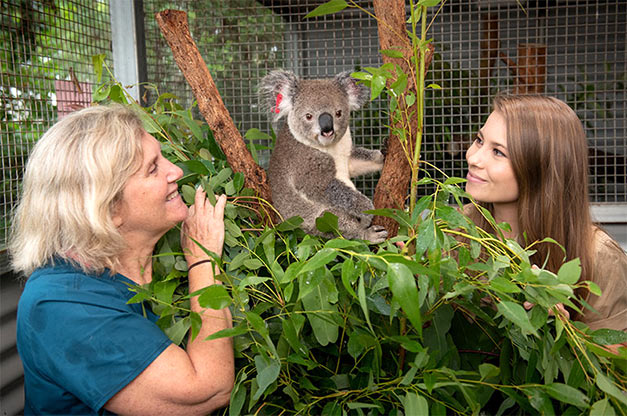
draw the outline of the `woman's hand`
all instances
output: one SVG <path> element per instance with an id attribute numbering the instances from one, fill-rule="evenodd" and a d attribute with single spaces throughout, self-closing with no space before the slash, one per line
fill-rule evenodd
<path id="1" fill-rule="evenodd" d="M 187 219 L 183 223 L 181 238 L 181 243 L 188 265 L 202 260 L 209 259 L 209 257 L 196 242 L 203 246 L 206 249 L 215 253 L 219 256 L 222 254 L 225 233 L 224 226 L 224 211 L 226 203 L 226 196 L 222 195 L 218 198 L 215 207 L 209 202 L 203 189 L 200 187 L 196 190 L 195 199 L 195 203 L 190 207 Z"/>
<path id="2" fill-rule="evenodd" d="M 562 303 L 557 303 L 555 306 L 559 314 L 563 315 L 566 319 L 570 319 L 570 315 L 568 311 L 564 306 Z M 535 304 L 527 301 L 525 301 L 523 305 L 523 307 L 527 310 L 529 310 L 535 306 Z M 555 314 L 553 308 L 552 308 L 548 310 L 548 315 L 550 316 L 554 316 Z M 539 269 L 537 265 L 533 264 L 531 267 L 532 269 L 537 270 Z"/>
<path id="3" fill-rule="evenodd" d="M 570 315 L 568 311 L 561 302 L 554 305 L 559 314 L 563 315 L 566 319 L 570 319 Z M 526 301 L 525 301 L 523 305 L 526 310 L 530 310 L 536 304 Z M 550 316 L 554 316 L 554 311 L 551 307 L 548 312 L 549 317 Z"/>

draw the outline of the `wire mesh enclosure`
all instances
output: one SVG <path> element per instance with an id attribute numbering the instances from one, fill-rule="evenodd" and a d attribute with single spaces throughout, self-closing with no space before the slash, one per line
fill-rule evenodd
<path id="1" fill-rule="evenodd" d="M 57 119 L 79 107 L 88 105 L 91 101 L 91 83 L 95 80 L 91 56 L 110 52 L 110 40 L 109 5 L 107 0 L 90 1 L 46 0 L 42 1 L 2 0 L 0 11 L 0 63 L 1 67 L 0 84 L 0 131 L 1 137 L 0 156 L 2 176 L 0 195 L 0 254 L 4 254 L 11 211 L 16 202 L 24 163 L 32 146 Z M 6 259 L 0 258 L 0 272 L 6 268 Z"/>
<path id="2" fill-rule="evenodd" d="M 549 94 L 566 101 L 584 121 L 590 146 L 590 188 L 592 201 L 596 203 L 623 203 L 627 201 L 625 150 L 627 146 L 625 97 L 627 4 L 621 1 L 579 1 L 538 2 L 510 0 L 450 0 L 439 10 L 429 30 L 437 52 L 428 72 L 429 83 L 436 83 L 443 88 L 429 91 L 426 98 L 426 117 L 422 158 L 452 176 L 465 177 L 464 153 L 489 113 L 492 96 L 504 92 Z M 162 1 L 145 1 L 148 77 L 163 91 L 173 92 L 189 105 L 192 97 L 154 21 L 153 14 L 166 8 L 176 8 L 188 12 L 191 32 L 234 120 L 243 133 L 251 127 L 269 132 L 271 127 L 257 105 L 256 86 L 262 76 L 275 68 L 288 69 L 305 78 L 330 77 L 343 70 L 357 70 L 381 64 L 376 20 L 367 13 L 373 13 L 371 1 L 357 2 L 365 10 L 350 9 L 324 17 L 304 19 L 305 15 L 323 2 L 315 0 Z M 352 115 L 353 140 L 360 146 L 380 148 L 388 136 L 387 102 L 379 99 Z M 357 179 L 357 186 L 370 196 L 378 178 L 374 176 Z"/>

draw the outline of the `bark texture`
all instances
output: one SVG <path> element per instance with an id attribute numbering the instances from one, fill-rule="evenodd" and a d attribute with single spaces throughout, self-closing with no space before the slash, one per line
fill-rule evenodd
<path id="1" fill-rule="evenodd" d="M 255 190 L 259 197 L 271 203 L 271 194 L 265 171 L 253 159 L 221 98 L 220 94 L 204 61 L 190 34 L 186 12 L 174 10 L 164 10 L 156 14 L 156 19 L 163 35 L 171 49 L 176 62 L 190 86 L 198 103 L 199 110 L 212 130 L 215 138 L 226 156 L 228 163 L 235 172 L 242 172 L 245 176 L 245 186 Z"/>
<path id="2" fill-rule="evenodd" d="M 392 133 L 388 139 L 386 159 L 374 195 L 373 202 L 376 209 L 387 208 L 402 209 L 405 205 L 411 178 L 411 168 L 398 137 Z M 383 55 L 383 63 L 399 64 L 405 73 L 411 74 L 412 70 L 407 62 L 413 54 L 410 40 L 407 35 L 407 29 L 405 7 L 405 0 L 374 0 L 374 9 L 378 24 L 379 45 L 381 50 L 392 49 L 399 49 L 403 52 L 404 58 L 393 58 Z M 390 237 L 395 236 L 398 231 L 398 224 L 392 219 L 385 217 L 375 217 L 373 223 L 384 226 L 387 230 Z M 407 139 L 409 150 L 412 155 L 417 131 L 417 120 L 415 115 L 409 121 L 410 130 Z M 416 78 L 409 77 L 408 88 L 416 94 Z M 431 48 L 425 56 L 427 69 L 431 61 L 433 54 Z M 416 104 L 409 108 L 409 113 L 416 112 Z M 394 124 L 393 128 L 401 126 Z"/>

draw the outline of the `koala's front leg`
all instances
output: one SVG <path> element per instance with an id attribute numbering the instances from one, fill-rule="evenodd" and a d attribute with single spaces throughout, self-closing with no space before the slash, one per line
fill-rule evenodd
<path id="1" fill-rule="evenodd" d="M 380 171 L 382 169 L 384 161 L 384 156 L 381 151 L 356 147 L 352 147 L 349 163 L 349 173 L 350 177 L 354 177 L 369 173 Z"/>
<path id="2" fill-rule="evenodd" d="M 325 191 L 326 201 L 329 206 L 333 207 L 337 207 L 350 214 L 364 227 L 368 227 L 372 219 L 372 215 L 363 213 L 363 211 L 374 209 L 372 201 L 367 197 L 355 189 L 348 186 L 340 180 L 334 179 L 327 185 Z"/>

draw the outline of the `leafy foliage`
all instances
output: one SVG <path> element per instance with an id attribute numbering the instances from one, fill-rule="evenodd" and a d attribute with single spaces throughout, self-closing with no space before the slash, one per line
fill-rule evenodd
<path id="1" fill-rule="evenodd" d="M 560 302 L 577 309 L 573 301 L 573 289 L 584 286 L 594 293 L 599 291 L 593 283 L 579 280 L 581 271 L 578 259 L 564 264 L 557 274 L 531 266 L 529 259 L 533 249 L 482 231 L 462 212 L 462 201 L 469 196 L 459 187 L 462 179 L 425 177 L 415 185 L 436 190 L 419 198 L 411 210 L 377 210 L 372 213 L 394 218 L 401 226 L 398 236 L 377 246 L 340 236 L 329 240 L 305 234 L 299 227 L 302 219 L 292 217 L 271 228 L 262 226 L 262 217 L 244 204 L 254 195 L 243 187 L 243 176 L 231 171 L 206 125 L 193 119 L 191 109 L 180 108 L 172 94 L 164 93 L 145 112 L 148 130 L 160 138 L 165 154 L 186 172 L 179 185 L 186 201 L 190 203 L 194 187 L 200 183 L 212 198 L 219 192 L 229 196 L 225 214 L 226 237 L 223 257 L 217 260 L 223 286 L 210 286 L 196 293 L 202 306 L 213 308 L 231 307 L 235 325 L 208 338 L 234 337 L 237 377 L 228 414 L 352 414 L 357 415 L 400 414 L 627 414 L 625 387 L 627 348 L 614 355 L 602 346 L 627 341 L 626 333 L 604 329 L 596 331 L 547 311 Z M 174 342 L 184 344 L 188 331 L 197 334 L 201 319 L 189 309 L 185 263 L 179 243 L 179 230 L 172 230 L 159 242 L 155 254 L 153 283 L 135 289 L 134 302 L 148 301 L 160 317 L 158 324 Z M 98 99 L 128 102 L 122 89 L 114 82 L 105 82 Z M 337 231 L 337 219 L 329 214 L 319 219 L 318 228 Z M 394 84 L 395 92 L 380 90 L 406 100 L 406 90 Z M 526 300 L 536 305 L 528 311 L 520 305 Z M 416 5 L 424 13 L 425 1 Z M 343 2 L 333 1 L 331 11 Z M 554 244 L 550 239 L 534 244 Z"/>

